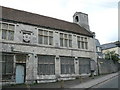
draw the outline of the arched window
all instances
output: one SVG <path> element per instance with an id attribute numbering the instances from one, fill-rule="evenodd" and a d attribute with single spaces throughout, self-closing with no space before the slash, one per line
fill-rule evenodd
<path id="1" fill-rule="evenodd" d="M 77 22 L 79 21 L 79 17 L 77 15 L 75 18 L 76 23 Z"/>

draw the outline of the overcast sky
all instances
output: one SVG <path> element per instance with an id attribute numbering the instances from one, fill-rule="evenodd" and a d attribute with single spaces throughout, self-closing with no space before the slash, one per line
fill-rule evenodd
<path id="1" fill-rule="evenodd" d="M 0 0 L 0 5 L 3 6 L 9 7 L 17 9 L 26 11 L 35 13 L 46 16 L 53 17 L 59 19 L 65 20 L 66 21 L 73 22 L 73 14 L 76 12 L 80 12 L 87 13 L 89 17 L 89 20 L 90 30 L 96 33 L 96 38 L 99 39 L 99 40 L 101 44 L 117 41 L 118 39 L 118 1 L 120 0 Z"/>

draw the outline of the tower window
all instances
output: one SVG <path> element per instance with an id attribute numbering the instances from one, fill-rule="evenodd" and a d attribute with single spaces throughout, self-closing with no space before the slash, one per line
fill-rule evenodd
<path id="1" fill-rule="evenodd" d="M 78 16 L 75 17 L 76 22 L 80 21 L 79 20 Z"/>

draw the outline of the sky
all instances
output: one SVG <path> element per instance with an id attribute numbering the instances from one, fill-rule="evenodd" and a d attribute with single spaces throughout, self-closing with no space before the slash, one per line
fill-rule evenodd
<path id="1" fill-rule="evenodd" d="M 0 0 L 0 5 L 8 7 L 26 11 L 42 15 L 52 17 L 63 20 L 71 22 L 73 22 L 73 16 L 75 12 L 82 12 L 88 14 L 89 22 L 90 29 L 91 31 L 96 33 L 96 37 L 100 42 L 102 44 L 113 42 L 118 40 L 118 4 L 119 0 Z"/>

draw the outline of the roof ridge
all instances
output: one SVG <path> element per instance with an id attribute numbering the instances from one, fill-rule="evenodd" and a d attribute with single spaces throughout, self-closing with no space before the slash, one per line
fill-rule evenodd
<path id="1" fill-rule="evenodd" d="M 24 11 L 25 10 L 21 11 L 23 10 L 14 9 L 2 6 L 2 16 L 3 20 L 8 20 L 22 23 L 26 23 L 28 24 L 41 26 L 53 28 L 60 30 L 65 30 L 69 32 L 72 32 L 77 33 L 82 35 L 86 35 L 92 37 L 93 37 L 92 33 L 87 31 L 86 29 L 77 24 L 76 23 L 63 20 L 47 16 L 38 14 L 32 12 Z"/>
<path id="2" fill-rule="evenodd" d="M 1 7 L 9 9 L 18 11 L 27 13 L 36 15 L 44 17 L 53 19 L 65 22 L 67 23 L 76 24 L 76 23 L 65 20 L 60 19 L 48 16 L 39 14 L 37 13 L 27 11 L 18 9 L 12 8 L 10 7 L 0 6 Z"/>
<path id="3" fill-rule="evenodd" d="M 115 42 L 108 42 L 110 43 L 101 44 L 104 45 L 111 44 L 115 44 Z"/>

